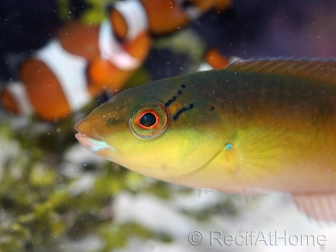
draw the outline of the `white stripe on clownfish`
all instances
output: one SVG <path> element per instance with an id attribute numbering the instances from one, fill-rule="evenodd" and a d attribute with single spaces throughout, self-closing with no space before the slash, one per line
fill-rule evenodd
<path id="1" fill-rule="evenodd" d="M 198 69 L 198 71 L 206 71 L 211 70 L 214 68 L 206 62 L 202 62 Z"/>
<path id="2" fill-rule="evenodd" d="M 133 57 L 122 48 L 112 33 L 112 28 L 109 21 L 103 21 L 100 26 L 99 37 L 99 47 L 102 58 L 108 60 L 118 68 L 124 70 L 128 70 L 136 68 L 140 65 L 140 61 Z"/>
<path id="3" fill-rule="evenodd" d="M 198 67 L 197 71 L 204 71 L 213 70 L 214 68 L 213 66 L 206 61 L 204 61 L 204 63 L 203 61 L 199 67 Z M 231 64 L 236 61 L 239 60 L 241 60 L 241 58 L 235 56 L 231 56 L 230 58 L 229 56 L 229 64 Z"/>
<path id="4" fill-rule="evenodd" d="M 115 4 L 114 8 L 121 13 L 125 20 L 127 24 L 128 29 L 126 37 L 126 40 L 130 41 L 134 39 L 142 32 L 148 29 L 148 23 L 147 14 L 144 9 L 143 5 L 138 1 L 131 0 L 129 1 L 117 1 Z"/>
<path id="5" fill-rule="evenodd" d="M 11 94 L 14 99 L 17 106 L 18 106 L 19 112 L 21 114 L 27 116 L 31 116 L 29 115 L 33 114 L 34 110 L 28 97 L 24 86 L 21 82 L 12 82 L 8 85 L 6 86 L 6 90 Z"/>
<path id="6" fill-rule="evenodd" d="M 190 7 L 185 8 L 185 12 L 189 19 L 190 20 L 194 20 L 198 18 L 203 14 L 197 7 L 193 6 L 188 6 Z"/>
<path id="7" fill-rule="evenodd" d="M 81 108 L 90 101 L 91 97 L 90 93 L 88 91 L 87 86 L 86 71 L 87 61 L 82 57 L 71 54 L 64 50 L 60 44 L 57 40 L 51 40 L 47 46 L 40 50 L 36 53 L 35 58 L 43 61 L 53 72 L 56 76 L 60 84 L 71 109 L 75 111 Z"/>
<path id="8" fill-rule="evenodd" d="M 195 6 L 194 5 L 190 5 L 186 7 L 183 7 L 183 5 L 187 2 L 184 0 L 175 0 L 175 1 L 181 9 L 183 9 L 189 20 L 194 20 L 198 18 L 203 14 L 202 11 Z"/>

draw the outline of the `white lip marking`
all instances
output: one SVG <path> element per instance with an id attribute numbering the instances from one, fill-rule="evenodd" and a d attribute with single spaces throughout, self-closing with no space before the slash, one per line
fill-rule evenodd
<path id="1" fill-rule="evenodd" d="M 83 133 L 78 133 L 75 135 L 76 137 L 82 145 L 92 152 L 97 152 L 103 149 L 105 149 L 107 148 L 113 151 L 118 152 L 114 147 L 107 144 L 106 142 L 102 141 L 96 140 L 90 137 Z"/>
<path id="2" fill-rule="evenodd" d="M 101 150 L 107 148 L 111 149 L 113 151 L 117 151 L 114 147 L 109 145 L 105 142 L 99 141 L 91 138 L 87 139 L 92 143 L 92 147 L 90 149 L 92 152 L 96 152 Z"/>

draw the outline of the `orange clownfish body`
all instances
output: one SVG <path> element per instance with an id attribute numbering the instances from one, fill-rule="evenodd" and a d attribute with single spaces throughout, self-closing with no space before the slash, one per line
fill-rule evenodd
<path id="1" fill-rule="evenodd" d="M 217 50 L 213 48 L 209 48 L 205 53 L 204 57 L 204 61 L 199 67 L 198 71 L 205 71 L 215 69 L 221 69 L 226 67 L 233 62 L 237 60 L 239 60 L 239 58 L 235 57 L 227 57 L 222 54 Z"/>

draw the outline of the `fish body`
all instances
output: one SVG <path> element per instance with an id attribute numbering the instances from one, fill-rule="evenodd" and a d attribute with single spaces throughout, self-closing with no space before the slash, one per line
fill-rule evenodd
<path id="1" fill-rule="evenodd" d="M 88 149 L 101 156 L 139 173 L 162 180 L 187 186 L 209 188 L 226 192 L 250 194 L 267 191 L 278 191 L 291 193 L 296 197 L 299 207 L 311 216 L 323 220 L 336 220 L 336 207 L 329 213 L 329 208 L 311 213 L 307 209 L 307 204 L 320 195 L 326 195 L 326 202 L 335 202 L 336 180 L 336 61 L 282 60 L 256 60 L 244 62 L 235 62 L 225 69 L 202 72 L 153 82 L 122 92 L 95 110 L 85 119 L 76 126 L 78 140 Z M 308 200 L 302 199 L 309 194 Z"/>

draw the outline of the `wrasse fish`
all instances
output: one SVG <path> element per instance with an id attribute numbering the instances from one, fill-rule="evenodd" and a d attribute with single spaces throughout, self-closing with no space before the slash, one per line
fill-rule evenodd
<path id="1" fill-rule="evenodd" d="M 292 193 L 294 200 L 300 209 L 317 220 L 336 221 L 336 60 L 262 59 L 262 60 L 236 61 L 224 69 L 203 72 L 156 81 L 122 92 L 96 109 L 85 119 L 76 125 L 76 137 L 88 150 L 141 174 L 165 181 L 192 187 L 209 188 L 225 192 L 250 194 L 267 191 L 278 191 Z"/>
<path id="2" fill-rule="evenodd" d="M 236 61 L 224 69 L 208 71 L 156 81 L 120 93 L 96 109 L 86 118 L 76 125 L 76 137 L 84 147 L 96 154 L 141 174 L 169 182 L 192 187 L 208 188 L 231 193 L 252 194 L 263 192 L 276 191 L 291 193 L 297 206 L 308 215 L 316 219 L 326 221 L 336 221 L 336 60 L 277 59 L 260 59 L 262 60 Z"/>
<path id="3" fill-rule="evenodd" d="M 292 192 L 295 201 L 299 208 L 310 216 L 319 220 L 336 221 L 336 106 L 336 60 L 270 60 L 235 61 L 225 69 L 197 73 L 153 82 L 122 92 L 95 110 L 75 127 L 79 133 L 75 136 L 87 149 L 101 156 L 139 173 L 162 180 L 187 186 L 208 188 L 233 193 L 243 193 L 247 194 L 268 191 Z"/>
<path id="4" fill-rule="evenodd" d="M 86 25 L 78 23 L 70 24 L 62 28 L 58 36 L 23 62 L 18 72 L 20 81 L 9 84 L 4 90 L 0 91 L 0 104 L 7 110 L 17 115 L 28 115 L 35 114 L 40 118 L 47 121 L 59 120 L 80 109 L 92 99 L 104 91 L 109 90 L 112 94 L 121 89 L 125 82 L 142 63 L 147 56 L 151 45 L 151 35 L 159 36 L 176 31 L 215 6 L 219 12 L 231 7 L 231 0 L 211 0 L 207 1 L 193 0 L 143 0 L 139 1 L 129 0 L 126 1 L 117 1 L 112 5 L 107 14 L 108 18 L 99 25 Z"/>

